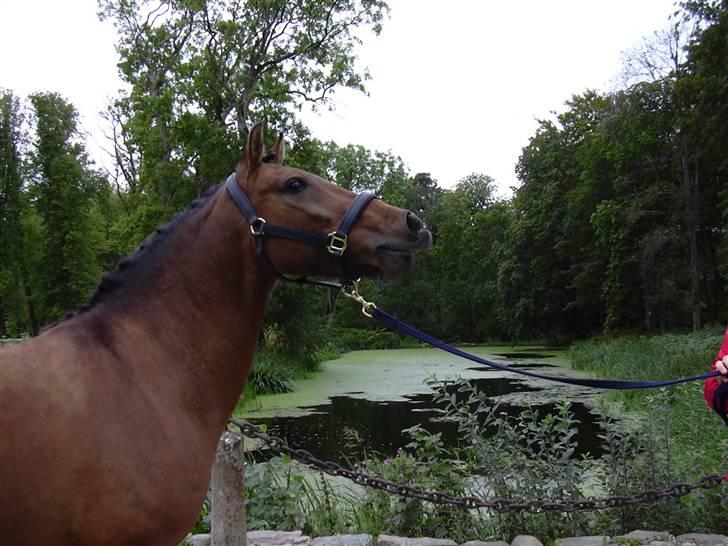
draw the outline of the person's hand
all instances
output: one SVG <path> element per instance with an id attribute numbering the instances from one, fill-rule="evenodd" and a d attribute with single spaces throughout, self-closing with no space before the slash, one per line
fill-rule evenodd
<path id="1" fill-rule="evenodd" d="M 728 382 L 728 354 L 721 359 L 715 362 L 715 367 L 722 375 L 718 376 L 718 381 L 722 383 Z"/>

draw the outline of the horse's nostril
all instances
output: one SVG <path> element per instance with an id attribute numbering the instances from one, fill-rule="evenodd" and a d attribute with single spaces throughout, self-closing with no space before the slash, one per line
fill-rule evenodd
<path id="1" fill-rule="evenodd" d="M 410 233 L 414 234 L 418 233 L 424 226 L 424 225 L 421 219 L 411 212 L 407 212 L 406 217 L 406 221 L 407 227 Z"/>

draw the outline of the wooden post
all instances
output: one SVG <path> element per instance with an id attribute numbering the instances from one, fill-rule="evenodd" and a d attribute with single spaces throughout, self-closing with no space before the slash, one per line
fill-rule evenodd
<path id="1" fill-rule="evenodd" d="M 244 486 L 244 446 L 242 436 L 225 431 L 220 438 L 212 474 L 212 546 L 247 546 L 245 507 Z"/>

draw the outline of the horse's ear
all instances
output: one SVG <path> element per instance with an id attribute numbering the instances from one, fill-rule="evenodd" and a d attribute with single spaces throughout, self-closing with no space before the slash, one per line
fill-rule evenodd
<path id="1" fill-rule="evenodd" d="M 275 157 L 274 163 L 278 165 L 282 165 L 284 160 L 285 152 L 285 144 L 284 135 L 282 131 L 279 136 L 278 140 L 274 147 L 269 152 Z"/>
<path id="2" fill-rule="evenodd" d="M 245 169 L 249 172 L 253 172 L 259 167 L 262 162 L 264 150 L 263 133 L 263 122 L 258 122 L 250 129 L 247 140 L 244 153 L 244 163 Z"/>

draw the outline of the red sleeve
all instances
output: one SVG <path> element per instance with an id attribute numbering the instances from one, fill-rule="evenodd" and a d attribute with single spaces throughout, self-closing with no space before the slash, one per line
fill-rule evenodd
<path id="1" fill-rule="evenodd" d="M 713 377 L 706 380 L 704 384 L 704 395 L 707 402 L 711 409 L 714 409 L 712 403 L 713 396 L 720 384 L 717 378 Z M 722 359 L 728 352 L 728 328 L 727 330 L 722 345 L 718 354 L 714 360 L 710 370 L 715 370 L 715 361 Z M 728 401 L 723 409 L 724 412 L 728 413 Z"/>

